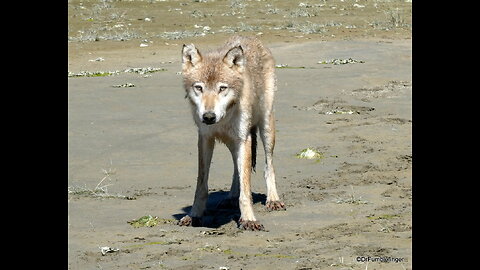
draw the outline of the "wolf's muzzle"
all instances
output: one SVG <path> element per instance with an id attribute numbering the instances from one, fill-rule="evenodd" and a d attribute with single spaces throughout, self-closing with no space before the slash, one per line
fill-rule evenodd
<path id="1" fill-rule="evenodd" d="M 207 112 L 203 114 L 203 122 L 208 125 L 214 124 L 216 121 L 216 116 L 214 112 Z"/>

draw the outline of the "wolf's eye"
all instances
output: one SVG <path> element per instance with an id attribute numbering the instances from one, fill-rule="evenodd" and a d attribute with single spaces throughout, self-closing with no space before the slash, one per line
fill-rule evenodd
<path id="1" fill-rule="evenodd" d="M 198 85 L 196 85 L 194 86 L 195 90 L 196 90 L 200 92 L 204 91 L 203 90 L 202 86 Z"/>
<path id="2" fill-rule="evenodd" d="M 227 86 L 220 86 L 219 91 L 220 92 L 222 92 L 226 90 L 227 88 Z"/>

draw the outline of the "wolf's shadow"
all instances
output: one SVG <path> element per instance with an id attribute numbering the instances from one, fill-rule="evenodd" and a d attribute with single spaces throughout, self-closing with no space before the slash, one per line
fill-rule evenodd
<path id="1" fill-rule="evenodd" d="M 209 194 L 206 210 L 202 219 L 202 227 L 213 228 L 217 228 L 228 223 L 232 221 L 232 220 L 238 223 L 240 216 L 240 211 L 238 207 L 232 208 L 222 208 L 218 207 L 220 203 L 228 198 L 229 192 L 225 191 L 216 191 Z M 266 200 L 266 195 L 258 193 L 252 193 L 253 204 L 260 203 L 265 206 Z M 191 205 L 182 208 L 183 213 L 180 213 L 172 215 L 176 220 L 179 220 L 190 212 L 192 206 Z"/>

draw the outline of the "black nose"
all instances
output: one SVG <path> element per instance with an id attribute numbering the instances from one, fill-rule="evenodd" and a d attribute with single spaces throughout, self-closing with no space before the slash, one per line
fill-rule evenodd
<path id="1" fill-rule="evenodd" d="M 215 123 L 216 117 L 215 113 L 211 112 L 207 112 L 203 114 L 203 122 L 208 125 L 213 124 Z"/>

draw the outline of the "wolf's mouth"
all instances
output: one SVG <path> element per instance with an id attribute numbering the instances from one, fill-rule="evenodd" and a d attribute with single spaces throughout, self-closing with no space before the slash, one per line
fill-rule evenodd
<path id="1" fill-rule="evenodd" d="M 211 125 L 217 123 L 213 120 L 214 121 L 205 121 L 205 120 L 202 122 L 208 125 Z"/>

